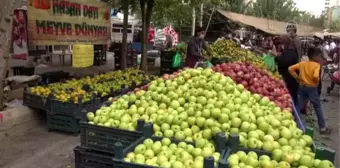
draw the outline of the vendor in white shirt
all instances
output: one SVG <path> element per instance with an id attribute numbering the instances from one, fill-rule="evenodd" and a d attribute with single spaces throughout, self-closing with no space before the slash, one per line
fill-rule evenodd
<path id="1" fill-rule="evenodd" d="M 334 50 L 332 49 L 336 48 L 336 44 L 333 39 L 332 41 L 331 39 L 330 48 L 329 50 Z"/>
<path id="2" fill-rule="evenodd" d="M 330 50 L 330 46 L 326 40 L 324 43 L 324 47 L 328 52 Z"/>

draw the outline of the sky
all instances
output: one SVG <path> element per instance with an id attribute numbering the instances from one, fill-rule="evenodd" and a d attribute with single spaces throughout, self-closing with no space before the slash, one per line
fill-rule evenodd
<path id="1" fill-rule="evenodd" d="M 322 12 L 324 8 L 324 2 L 326 1 L 322 0 L 294 0 L 296 3 L 297 7 L 301 10 L 307 11 L 313 14 L 317 15 L 321 15 Z"/>

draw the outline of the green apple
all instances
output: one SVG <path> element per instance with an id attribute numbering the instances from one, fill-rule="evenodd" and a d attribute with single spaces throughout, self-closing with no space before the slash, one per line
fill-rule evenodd
<path id="1" fill-rule="evenodd" d="M 159 131 L 158 131 L 153 134 L 158 137 L 163 137 L 163 133 Z"/>
<path id="2" fill-rule="evenodd" d="M 247 144 L 246 144 L 248 148 L 253 149 L 257 148 L 258 144 L 258 140 L 254 138 L 250 138 L 247 140 Z"/>
<path id="3" fill-rule="evenodd" d="M 242 122 L 240 118 L 234 118 L 231 120 L 231 124 L 232 128 L 239 128 L 240 127 Z"/>
<path id="4" fill-rule="evenodd" d="M 223 123 L 221 126 L 221 130 L 225 132 L 231 131 L 230 130 L 230 124 L 228 123 Z"/>
<path id="5" fill-rule="evenodd" d="M 160 165 L 165 162 L 168 162 L 168 158 L 166 156 L 160 155 L 162 156 L 157 156 L 157 164 Z"/>
<path id="6" fill-rule="evenodd" d="M 281 161 L 281 159 L 283 155 L 283 151 L 280 149 L 275 149 L 272 151 L 272 155 L 271 158 L 276 161 Z"/>
<path id="7" fill-rule="evenodd" d="M 322 160 L 318 165 L 316 168 L 336 168 L 334 166 L 330 161 L 326 160 Z"/>
<path id="8" fill-rule="evenodd" d="M 236 154 L 231 155 L 228 159 L 228 162 L 230 166 L 234 166 L 239 164 L 239 156 Z"/>
<path id="9" fill-rule="evenodd" d="M 167 123 L 163 123 L 161 126 L 161 131 L 164 132 L 165 132 L 165 131 L 170 129 L 170 125 Z"/>
<path id="10" fill-rule="evenodd" d="M 246 164 L 247 165 L 248 165 L 255 168 L 256 167 L 258 167 L 259 163 L 260 162 L 256 159 L 252 157 L 248 157 L 245 162 Z"/>
<path id="11" fill-rule="evenodd" d="M 170 129 L 164 131 L 164 137 L 170 138 L 174 137 L 174 131 L 172 130 L 168 130 Z"/>
<path id="12" fill-rule="evenodd" d="M 193 134 L 195 134 L 199 132 L 200 130 L 201 129 L 197 126 L 195 125 L 194 124 L 191 128 Z"/>
<path id="13" fill-rule="evenodd" d="M 264 151 L 268 151 L 269 152 L 273 151 L 274 147 L 273 145 L 273 141 L 267 141 L 263 142 L 263 143 L 262 147 Z"/>
<path id="14" fill-rule="evenodd" d="M 175 138 L 179 140 L 184 140 L 185 139 L 185 135 L 183 131 L 179 131 L 175 133 Z"/>
<path id="15" fill-rule="evenodd" d="M 202 149 L 200 148 L 194 148 L 191 153 L 193 156 L 197 157 L 202 155 Z"/>
<path id="16" fill-rule="evenodd" d="M 314 162 L 313 158 L 311 156 L 307 155 L 303 155 L 299 160 L 299 164 L 303 166 L 310 167 L 312 167 Z"/>
<path id="17" fill-rule="evenodd" d="M 154 142 L 151 148 L 154 152 L 156 156 L 157 155 L 158 155 L 159 152 L 160 154 L 162 147 L 162 145 L 160 141 L 155 141 L 157 142 Z"/>
<path id="18" fill-rule="evenodd" d="M 171 140 L 168 138 L 163 138 L 161 141 L 162 145 L 165 146 L 169 146 L 171 144 Z"/>
<path id="19" fill-rule="evenodd" d="M 202 139 L 197 139 L 195 140 L 195 144 L 196 148 L 203 148 L 206 144 L 206 140 L 201 138 Z"/>
<path id="20" fill-rule="evenodd" d="M 204 158 L 212 156 L 213 152 L 211 148 L 207 147 L 204 147 L 201 153 Z"/>
<path id="21" fill-rule="evenodd" d="M 147 149 L 145 145 L 143 144 L 141 144 L 137 146 L 136 147 L 134 150 L 134 153 L 139 154 L 144 154 L 144 153 L 146 150 Z"/>
<path id="22" fill-rule="evenodd" d="M 197 118 L 196 119 L 196 125 L 201 128 L 203 127 L 206 119 L 203 117 L 199 117 Z"/>
<path id="23" fill-rule="evenodd" d="M 145 158 L 147 159 L 151 159 L 154 157 L 154 153 L 153 150 L 149 149 L 147 149 L 144 153 Z"/>
<path id="24" fill-rule="evenodd" d="M 292 137 L 292 132 L 288 129 L 287 128 L 283 128 L 282 130 L 281 128 L 280 135 L 280 136 L 288 140 L 290 140 L 293 136 Z"/>
<path id="25" fill-rule="evenodd" d="M 197 160 L 196 159 L 192 165 L 191 164 L 192 168 L 203 168 L 203 161 Z"/>
<path id="26" fill-rule="evenodd" d="M 148 138 L 144 140 L 143 143 L 147 149 L 150 149 L 151 148 L 153 143 L 154 143 L 152 139 Z"/>
<path id="27" fill-rule="evenodd" d="M 135 158 L 135 153 L 131 152 L 129 152 L 126 157 L 127 158 L 131 159 L 129 160 L 134 160 Z"/>
<path id="28" fill-rule="evenodd" d="M 140 164 L 144 164 L 145 162 L 145 156 L 142 154 L 136 154 L 134 162 Z"/>
<path id="29" fill-rule="evenodd" d="M 313 142 L 313 140 L 310 136 L 306 135 L 302 135 L 302 139 L 307 143 L 305 144 L 309 147 L 312 146 Z"/>
<path id="30" fill-rule="evenodd" d="M 288 162 L 282 161 L 280 162 L 279 163 L 277 167 L 280 168 L 291 168 L 290 164 Z"/>

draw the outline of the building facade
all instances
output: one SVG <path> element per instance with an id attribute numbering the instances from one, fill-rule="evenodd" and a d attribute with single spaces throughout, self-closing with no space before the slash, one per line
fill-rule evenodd
<path id="1" fill-rule="evenodd" d="M 340 6 L 340 0 L 325 0 L 324 6 L 325 10 L 326 11 L 332 7 L 335 6 Z"/>

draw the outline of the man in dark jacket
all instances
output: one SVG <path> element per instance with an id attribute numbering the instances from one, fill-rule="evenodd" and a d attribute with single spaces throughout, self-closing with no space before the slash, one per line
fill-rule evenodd
<path id="1" fill-rule="evenodd" d="M 194 68 L 194 67 L 197 62 L 205 59 L 202 55 L 202 51 L 208 49 L 207 45 L 204 40 L 205 34 L 205 32 L 203 28 L 199 27 L 200 28 L 196 28 L 195 35 L 190 41 L 188 45 L 187 51 L 186 64 L 189 67 Z"/>

